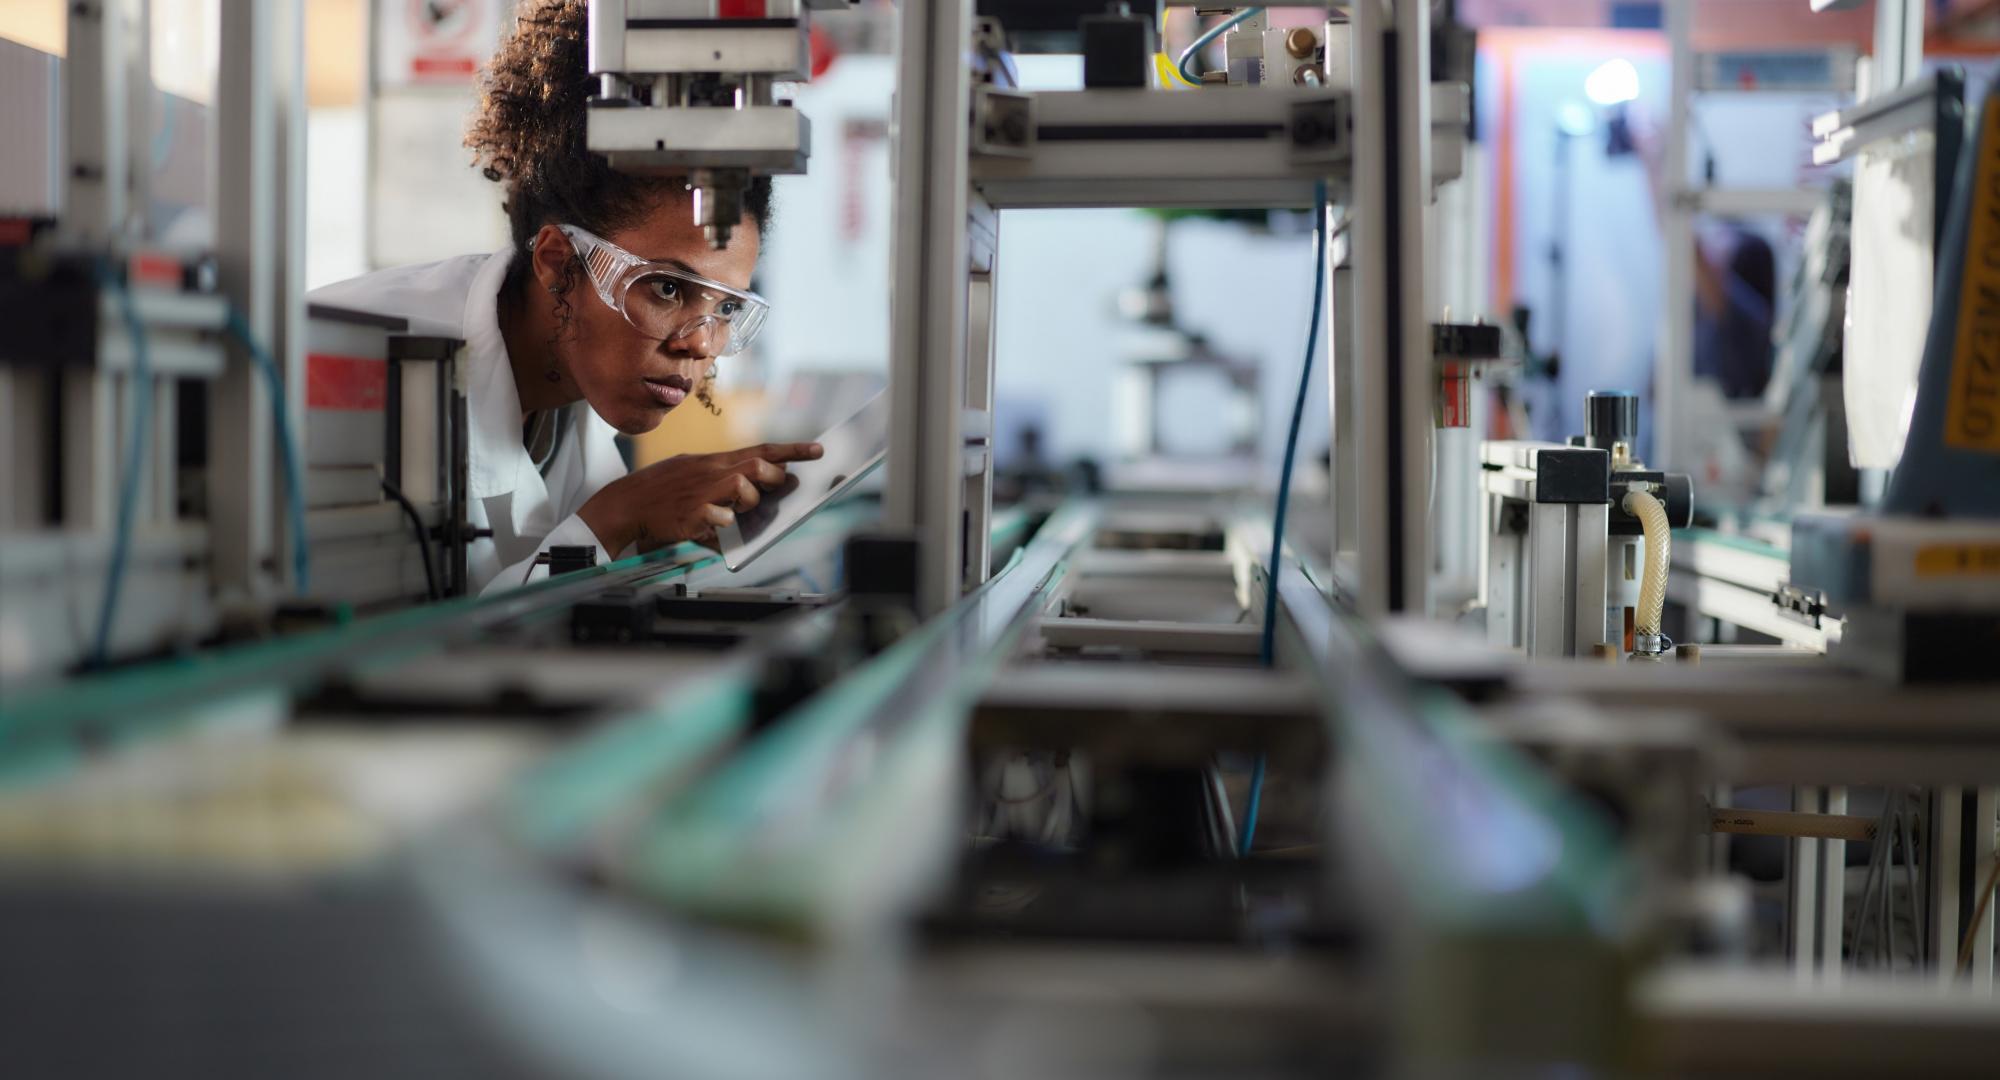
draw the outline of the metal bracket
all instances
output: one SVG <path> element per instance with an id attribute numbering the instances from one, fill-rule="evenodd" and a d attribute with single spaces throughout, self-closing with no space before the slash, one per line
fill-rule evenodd
<path id="1" fill-rule="evenodd" d="M 974 88 L 974 109 L 971 133 L 972 153 L 1021 157 L 1032 156 L 1035 144 L 1035 122 L 1034 99 L 1032 94 L 980 86 Z"/>
<path id="2" fill-rule="evenodd" d="M 1432 323 L 1432 351 L 1438 360 L 1464 361 L 1497 359 L 1503 357 L 1502 336 L 1499 326 L 1492 324 Z"/>
<path id="3" fill-rule="evenodd" d="M 1817 590 L 1809 590 L 1787 583 L 1782 583 L 1772 595 L 1772 602 L 1782 615 L 1815 629 L 1821 629 L 1821 619 L 1827 612 L 1825 592 Z"/>
<path id="4" fill-rule="evenodd" d="M 1956 69 L 1946 69 L 1890 93 L 1845 109 L 1820 115 L 1812 120 L 1812 135 L 1816 141 L 1812 149 L 1813 165 L 1821 166 L 1850 159 L 1865 147 L 1915 131 L 1932 130 L 1944 134 L 1952 120 L 1962 118 L 1964 105 L 1964 76 Z"/>
<path id="5" fill-rule="evenodd" d="M 1293 159 L 1300 161 L 1334 163 L 1344 161 L 1350 156 L 1353 121 L 1347 98 L 1342 95 L 1323 99 L 1299 102 L 1292 105 L 1288 127 Z"/>

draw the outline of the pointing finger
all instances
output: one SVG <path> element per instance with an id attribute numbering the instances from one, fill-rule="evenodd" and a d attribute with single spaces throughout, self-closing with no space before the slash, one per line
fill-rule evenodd
<path id="1" fill-rule="evenodd" d="M 777 486 L 783 482 L 787 474 L 784 467 L 761 458 L 754 458 L 739 463 L 733 467 L 739 476 L 745 477 L 759 485 L 767 488 Z"/>

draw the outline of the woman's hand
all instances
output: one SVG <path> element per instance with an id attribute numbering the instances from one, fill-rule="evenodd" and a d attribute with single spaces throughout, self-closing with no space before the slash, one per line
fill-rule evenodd
<path id="1" fill-rule="evenodd" d="M 577 511 L 613 559 L 635 543 L 641 553 L 687 540 L 714 546 L 716 530 L 735 523 L 737 513 L 757 507 L 766 491 L 777 490 L 787 483 L 787 462 L 817 460 L 824 452 L 818 443 L 773 443 L 729 452 L 678 456 L 647 466 L 603 487 Z"/>

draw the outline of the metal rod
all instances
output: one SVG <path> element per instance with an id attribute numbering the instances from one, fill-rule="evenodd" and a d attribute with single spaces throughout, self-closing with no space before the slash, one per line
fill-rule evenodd
<path id="1" fill-rule="evenodd" d="M 1915 823 L 1917 802 L 1914 798 L 1909 800 L 1907 809 L 1900 817 L 1900 834 L 1904 849 L 1906 883 L 1908 888 L 1913 926 L 1913 957 L 1915 966 L 1919 969 L 1923 967 L 1925 918 L 1917 865 L 1917 848 L 1915 842 Z"/>
<path id="2" fill-rule="evenodd" d="M 1789 950 L 1794 974 L 1802 980 L 1810 977 L 1814 964 L 1815 947 L 1819 936 L 1816 920 L 1819 910 L 1816 893 L 1819 877 L 1819 843 L 1814 839 L 1800 835 L 1791 841 L 1788 871 Z M 1794 817 L 1816 817 L 1820 805 L 1818 788 L 1800 787 L 1793 790 Z"/>
<path id="3" fill-rule="evenodd" d="M 1860 949 L 1862 933 L 1867 921 L 1874 898 L 1874 886 L 1882 868 L 1887 830 L 1878 829 L 1871 848 L 1868 869 L 1861 892 L 1861 903 L 1848 944 L 1847 952 L 1859 967 L 1861 955 Z M 1889 820 L 1886 810 L 1883 821 Z"/>
<path id="4" fill-rule="evenodd" d="M 1846 839 L 1828 838 L 1822 841 L 1820 896 L 1820 973 L 1823 978 L 1836 981 L 1842 977 L 1842 943 L 1844 924 L 1846 869 Z M 1827 788 L 1825 807 L 1829 816 L 1845 816 L 1849 805 L 1848 792 L 1844 786 Z"/>

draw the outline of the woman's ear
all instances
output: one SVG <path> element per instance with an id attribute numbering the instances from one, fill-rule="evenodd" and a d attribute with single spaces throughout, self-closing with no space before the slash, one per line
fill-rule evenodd
<path id="1" fill-rule="evenodd" d="M 530 246 L 531 267 L 539 287 L 545 291 L 558 294 L 565 290 L 573 279 L 568 269 L 571 262 L 576 256 L 567 236 L 556 225 L 544 224 L 533 239 Z"/>

